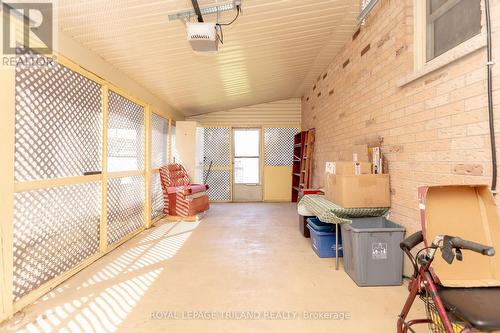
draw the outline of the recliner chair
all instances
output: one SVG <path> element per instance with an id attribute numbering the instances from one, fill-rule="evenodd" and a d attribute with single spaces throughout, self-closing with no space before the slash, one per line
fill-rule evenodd
<path id="1" fill-rule="evenodd" d="M 199 184 L 192 184 L 190 179 L 184 167 L 181 164 L 175 163 L 163 166 L 159 169 L 161 185 L 162 186 L 164 202 L 164 213 L 168 215 L 177 216 L 193 216 L 203 212 L 209 209 L 209 204 L 207 191 L 209 185 Z"/>

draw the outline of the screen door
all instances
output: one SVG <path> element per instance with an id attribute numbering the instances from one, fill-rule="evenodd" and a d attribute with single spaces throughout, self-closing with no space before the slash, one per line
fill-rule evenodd
<path id="1" fill-rule="evenodd" d="M 262 191 L 261 172 L 260 168 L 261 162 L 261 132 L 259 128 L 235 128 L 233 131 L 233 201 L 262 201 Z"/>

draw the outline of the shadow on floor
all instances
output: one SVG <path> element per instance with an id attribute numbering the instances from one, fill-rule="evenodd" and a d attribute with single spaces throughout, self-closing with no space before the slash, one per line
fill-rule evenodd
<path id="1" fill-rule="evenodd" d="M 78 273 L 80 282 L 85 275 L 84 283 L 75 284 L 75 277 L 71 278 L 16 315 L 13 319 L 1 326 L 0 330 L 7 332 L 109 332 L 114 332 L 133 310 L 149 288 L 157 279 L 164 269 L 163 263 L 176 255 L 193 231 L 198 226 L 198 222 L 168 222 L 159 221 L 155 227 L 142 233 L 93 264 Z M 37 307 L 37 314 L 31 314 L 30 308 Z M 53 306 L 55 300 L 58 306 Z M 95 273 L 96 265 L 98 269 Z"/>

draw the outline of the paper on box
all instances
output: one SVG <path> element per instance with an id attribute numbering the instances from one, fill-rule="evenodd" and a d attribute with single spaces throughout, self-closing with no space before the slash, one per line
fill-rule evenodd
<path id="1" fill-rule="evenodd" d="M 382 167 L 382 156 L 380 147 L 371 147 L 373 148 L 369 148 L 369 150 L 371 157 L 371 161 L 373 165 L 373 173 L 378 174 L 384 173 L 383 172 Z"/>
<path id="2" fill-rule="evenodd" d="M 325 167 L 325 173 L 328 173 L 335 174 L 335 166 L 334 162 L 326 162 Z"/>

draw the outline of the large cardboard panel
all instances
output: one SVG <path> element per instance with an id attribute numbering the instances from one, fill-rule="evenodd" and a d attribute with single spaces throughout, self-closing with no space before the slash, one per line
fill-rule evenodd
<path id="1" fill-rule="evenodd" d="M 498 252 L 500 248 L 500 224 L 492 194 L 488 187 L 484 185 L 470 186 L 462 185 L 450 186 L 423 187 L 419 189 L 419 196 L 423 233 L 427 245 L 431 244 L 435 236 L 440 235 L 458 236 L 464 239 L 495 247 L 497 253 L 494 257 L 489 257 L 467 250 L 463 250 L 463 261 L 456 260 L 450 265 L 443 261 L 440 250 L 436 254 L 432 267 L 435 274 L 444 286 L 455 287 L 471 287 L 500 286 L 500 256 Z"/>
<path id="2" fill-rule="evenodd" d="M 390 191 L 389 174 L 376 175 L 372 174 L 352 175 L 341 175 L 325 174 L 325 194 L 327 199 L 345 208 L 382 207 L 390 207 Z"/>

